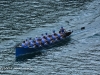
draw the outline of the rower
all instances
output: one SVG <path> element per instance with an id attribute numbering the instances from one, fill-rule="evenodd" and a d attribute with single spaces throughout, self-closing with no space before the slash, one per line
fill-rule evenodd
<path id="1" fill-rule="evenodd" d="M 60 30 L 62 32 L 60 33 L 65 33 L 66 30 L 65 30 L 62 26 Z"/>
<path id="2" fill-rule="evenodd" d="M 36 46 L 39 47 L 42 45 L 38 42 L 40 41 L 36 41 Z"/>
<path id="3" fill-rule="evenodd" d="M 54 29 L 53 31 L 53 35 L 56 34 Z"/>
<path id="4" fill-rule="evenodd" d="M 51 40 L 50 35 L 49 36 L 46 32 L 45 35 L 47 36 L 45 36 L 48 43 L 50 43 Z"/>
<path id="5" fill-rule="evenodd" d="M 45 37 L 42 33 L 41 35 L 41 39 L 44 38 L 46 39 L 46 35 Z"/>
<path id="6" fill-rule="evenodd" d="M 45 37 L 49 36 L 47 35 L 49 34 L 45 33 L 46 36 Z"/>
<path id="7" fill-rule="evenodd" d="M 53 31 L 52 38 L 53 40 L 57 41 L 57 32 L 56 34 L 54 29 Z"/>
<path id="8" fill-rule="evenodd" d="M 44 36 L 41 41 L 43 45 L 47 45 L 47 41 Z"/>
<path id="9" fill-rule="evenodd" d="M 34 40 L 30 42 L 30 46 L 34 48 L 35 48 L 35 41 Z"/>
<path id="10" fill-rule="evenodd" d="M 60 30 L 59 33 L 57 35 L 59 40 L 62 39 L 62 34 Z"/>
<path id="11" fill-rule="evenodd" d="M 36 44 L 37 47 L 41 47 L 42 46 L 41 43 L 41 37 L 37 37 L 35 38 Z"/>
<path id="12" fill-rule="evenodd" d="M 42 35 L 41 33 L 41 40 L 44 36 L 43 33 Z"/>
<path id="13" fill-rule="evenodd" d="M 24 40 L 21 46 L 24 48 L 28 48 L 28 47 L 25 43 L 25 42 Z"/>
<path id="14" fill-rule="evenodd" d="M 38 37 L 35 37 L 36 42 L 38 39 Z"/>
<path id="15" fill-rule="evenodd" d="M 25 43 L 28 47 L 29 43 L 29 42 L 26 38 Z"/>
<path id="16" fill-rule="evenodd" d="M 29 43 L 31 43 L 33 41 L 32 38 L 29 38 Z"/>

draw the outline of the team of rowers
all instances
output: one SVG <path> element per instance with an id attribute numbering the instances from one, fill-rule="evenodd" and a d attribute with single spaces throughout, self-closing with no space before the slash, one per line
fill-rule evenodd
<path id="1" fill-rule="evenodd" d="M 43 45 L 47 45 L 52 43 L 61 39 L 63 39 L 63 34 L 66 32 L 64 28 L 62 26 L 58 34 L 53 30 L 53 34 L 52 35 L 48 35 L 46 32 L 45 35 L 41 34 L 41 37 L 35 37 L 34 39 L 30 38 L 28 39 L 30 40 L 27 39 L 24 41 L 23 42 L 21 45 L 23 48 L 33 47 L 31 48 L 41 47 Z"/>

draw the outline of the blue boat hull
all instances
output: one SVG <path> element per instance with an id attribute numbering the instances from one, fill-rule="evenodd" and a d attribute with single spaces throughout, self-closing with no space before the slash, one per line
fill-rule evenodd
<path id="1" fill-rule="evenodd" d="M 70 36 L 71 32 L 67 37 L 52 44 L 47 45 L 42 47 L 36 48 L 28 48 L 16 47 L 16 58 L 19 57 L 30 54 L 40 52 L 44 49 L 46 49 L 54 47 L 59 46 L 69 41 L 70 40 Z"/>

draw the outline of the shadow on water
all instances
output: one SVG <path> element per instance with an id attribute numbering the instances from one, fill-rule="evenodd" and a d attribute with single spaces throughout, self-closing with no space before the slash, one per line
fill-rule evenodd
<path id="1" fill-rule="evenodd" d="M 66 40 L 62 40 L 62 41 L 54 45 L 52 45 L 46 48 L 43 48 L 43 50 L 38 52 L 29 54 L 22 56 L 16 58 L 17 63 L 19 61 L 24 61 L 22 62 L 27 61 L 27 59 L 32 59 L 38 56 L 42 56 L 42 54 L 45 54 L 48 48 L 49 49 L 56 47 L 62 46 L 69 43 L 71 40 L 71 38 L 69 36 Z"/>

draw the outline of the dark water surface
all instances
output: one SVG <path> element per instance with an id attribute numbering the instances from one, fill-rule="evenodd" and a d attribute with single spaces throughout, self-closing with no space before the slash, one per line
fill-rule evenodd
<path id="1" fill-rule="evenodd" d="M 100 0 L 0 0 L 0 75 L 100 75 Z M 66 30 L 72 30 L 74 31 L 69 42 L 62 46 L 49 49 L 45 50 L 41 55 L 27 59 L 27 61 L 21 61 L 17 62 L 15 58 L 15 46 L 20 42 L 30 37 L 40 36 L 41 33 L 45 33 L 46 32 L 51 33 L 53 29 L 54 30 L 58 31 L 61 26 L 65 27 Z M 85 30 L 81 30 L 80 28 L 85 26 Z"/>

